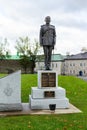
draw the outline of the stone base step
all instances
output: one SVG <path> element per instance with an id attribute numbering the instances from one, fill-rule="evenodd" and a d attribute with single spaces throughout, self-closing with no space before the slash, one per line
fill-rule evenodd
<path id="1" fill-rule="evenodd" d="M 34 98 L 39 98 L 40 99 L 48 97 L 51 98 L 56 98 L 60 99 L 58 98 L 62 99 L 60 98 L 65 98 L 66 94 L 66 93 L 65 89 L 61 87 L 53 88 L 47 89 L 49 88 L 41 89 L 40 89 L 36 87 L 32 87 L 31 94 L 33 99 Z M 45 93 L 47 93 L 47 97 L 46 94 Z M 51 94 L 52 93 L 54 94 Z"/>
<path id="2" fill-rule="evenodd" d="M 68 98 L 54 99 L 55 98 L 49 99 L 34 99 L 30 96 L 32 95 L 29 95 L 29 101 L 31 109 L 49 109 L 49 105 L 52 104 L 56 104 L 56 108 L 69 108 L 69 99 Z"/>

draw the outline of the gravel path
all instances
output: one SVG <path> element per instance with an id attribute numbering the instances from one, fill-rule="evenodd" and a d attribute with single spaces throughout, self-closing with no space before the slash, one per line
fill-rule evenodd
<path id="1" fill-rule="evenodd" d="M 78 76 L 78 78 L 82 79 L 86 81 L 87 81 L 87 77 L 82 76 Z"/>

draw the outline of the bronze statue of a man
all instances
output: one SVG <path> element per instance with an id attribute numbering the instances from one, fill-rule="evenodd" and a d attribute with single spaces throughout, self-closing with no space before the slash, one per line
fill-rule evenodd
<path id="1" fill-rule="evenodd" d="M 41 26 L 40 33 L 40 45 L 43 46 L 44 53 L 45 59 L 45 68 L 46 70 L 50 70 L 51 65 L 51 61 L 52 49 L 54 49 L 54 47 L 56 40 L 56 35 L 55 26 L 51 25 L 50 24 L 51 20 L 50 16 L 47 16 L 45 19 L 46 24 Z"/>

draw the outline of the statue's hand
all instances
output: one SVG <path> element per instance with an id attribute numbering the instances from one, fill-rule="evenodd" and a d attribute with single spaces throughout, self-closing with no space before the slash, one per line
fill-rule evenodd
<path id="1" fill-rule="evenodd" d="M 54 46 L 52 46 L 53 51 L 54 50 Z"/>

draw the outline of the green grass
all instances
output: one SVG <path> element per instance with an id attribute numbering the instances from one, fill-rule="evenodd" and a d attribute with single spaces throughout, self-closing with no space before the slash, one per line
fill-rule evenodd
<path id="1" fill-rule="evenodd" d="M 66 93 L 68 98 L 69 98 L 70 102 L 71 103 L 81 110 L 82 110 L 82 113 L 75 114 L 71 114 L 53 115 L 33 115 L 21 116 L 5 117 L 1 117 L 0 120 L 0 130 L 87 130 L 87 82 L 84 81 L 75 77 L 71 76 L 59 76 L 59 79 L 58 84 L 66 89 Z M 27 102 L 29 101 L 28 96 L 31 92 L 31 87 L 36 86 L 37 86 L 37 75 L 32 75 L 26 74 L 28 75 L 22 75 L 22 102 Z"/>

